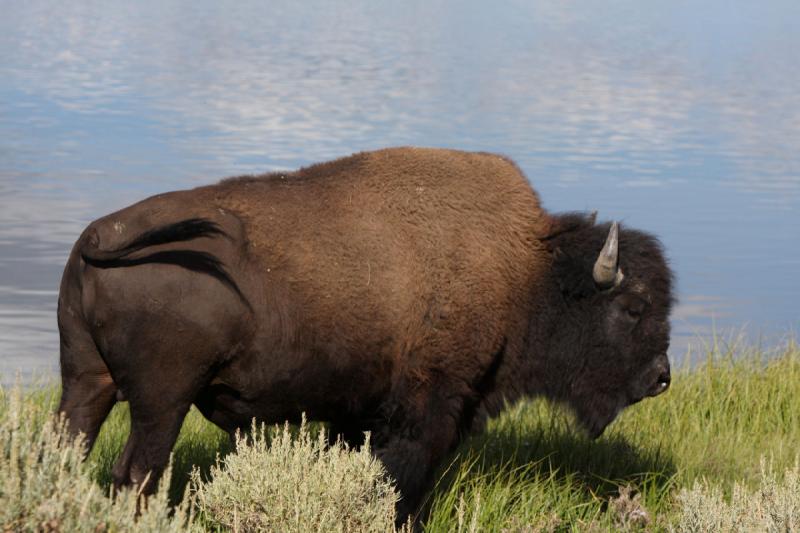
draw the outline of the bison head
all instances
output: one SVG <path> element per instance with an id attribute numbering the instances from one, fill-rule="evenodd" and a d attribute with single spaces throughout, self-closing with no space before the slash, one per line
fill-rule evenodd
<path id="1" fill-rule="evenodd" d="M 667 352 L 670 331 L 668 319 L 672 302 L 671 289 L 672 276 L 659 243 L 654 237 L 634 230 L 620 230 L 618 223 L 595 225 L 593 218 L 580 215 L 564 215 L 562 229 L 548 244 L 554 256 L 553 267 L 560 293 L 563 316 L 555 318 L 554 337 L 548 360 L 551 395 L 572 407 L 592 439 L 598 437 L 622 409 L 649 396 L 655 396 L 668 389 L 671 378 Z"/>

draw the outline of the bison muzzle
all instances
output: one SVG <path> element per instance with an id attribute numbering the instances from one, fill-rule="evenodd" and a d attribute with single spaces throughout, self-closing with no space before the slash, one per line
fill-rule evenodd
<path id="1" fill-rule="evenodd" d="M 400 517 L 416 509 L 433 470 L 466 432 L 479 430 L 488 417 L 522 396 L 542 396 L 571 407 L 589 434 L 596 438 L 624 407 L 667 389 L 671 380 L 667 355 L 672 277 L 658 241 L 652 236 L 580 213 L 552 214 L 544 210 L 526 178 L 511 160 L 494 154 L 415 148 L 397 148 L 359 154 L 292 172 L 226 179 L 214 185 L 155 196 L 92 222 L 75 243 L 64 272 L 59 299 L 60 358 L 63 392 L 59 408 L 74 433 L 83 432 L 91 445 L 113 404 L 124 397 L 130 404 L 131 432 L 113 473 L 116 486 L 147 481 L 147 491 L 166 465 L 184 416 L 193 403 L 209 420 L 230 433 L 256 420 L 269 423 L 307 418 L 330 422 L 331 432 L 357 445 L 370 430 L 374 453 L 382 460 L 402 494 Z"/>

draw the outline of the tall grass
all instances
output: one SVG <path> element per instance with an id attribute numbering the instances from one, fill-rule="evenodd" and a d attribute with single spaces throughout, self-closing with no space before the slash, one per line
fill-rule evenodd
<path id="1" fill-rule="evenodd" d="M 666 394 L 628 408 L 598 441 L 590 441 L 576 430 L 570 414 L 539 399 L 516 404 L 490 423 L 485 433 L 467 438 L 441 467 L 420 519 L 425 531 L 618 531 L 622 530 L 693 531 L 691 524 L 703 524 L 698 517 L 732 513 L 725 505 L 743 506 L 748 494 L 754 501 L 766 494 L 791 494 L 792 473 L 800 450 L 800 348 L 793 342 L 771 354 L 756 350 L 712 348 L 703 362 L 674 371 L 672 387 Z M 179 503 L 194 465 L 198 466 L 197 483 L 209 480 L 219 451 L 223 457 L 232 450 L 228 437 L 191 410 L 176 445 L 170 493 L 173 503 Z M 128 417 L 124 404 L 113 410 L 86 465 L 101 490 L 109 488 L 111 465 L 121 451 L 127 433 Z M 52 389 L 28 392 L 24 402 L 38 406 L 28 422 L 31 428 L 46 424 L 44 413 L 54 408 L 57 396 Z M 0 422 L 9 410 L 8 394 L 0 395 Z M 768 508 L 766 503 L 752 506 L 752 514 Z M 761 457 L 770 465 L 769 476 L 764 475 Z M 0 492 L 0 507 L 4 506 L 5 493 Z M 787 497 L 780 501 L 787 505 L 794 501 Z"/>

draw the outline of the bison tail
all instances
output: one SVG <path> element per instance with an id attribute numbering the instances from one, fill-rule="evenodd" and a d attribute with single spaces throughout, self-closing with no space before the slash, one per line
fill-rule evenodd
<path id="1" fill-rule="evenodd" d="M 239 242 L 242 235 L 242 222 L 235 213 L 226 210 L 217 205 L 215 199 L 206 195 L 199 189 L 184 191 L 177 191 L 153 196 L 95 221 L 86 228 L 78 243 L 80 253 L 86 262 L 102 262 L 133 259 L 132 254 L 146 248 L 199 239 L 225 237 L 229 240 Z"/>
<path id="2" fill-rule="evenodd" d="M 119 260 L 127 258 L 135 252 L 149 247 L 176 242 L 187 241 L 203 237 L 230 237 L 216 222 L 203 218 L 190 218 L 148 229 L 144 231 L 135 233 L 127 230 L 124 223 L 119 221 L 113 221 L 107 217 L 97 221 L 89 226 L 83 236 L 80 251 L 82 258 L 88 262 L 99 262 Z"/>
<path id="3" fill-rule="evenodd" d="M 197 190 L 173 192 L 155 196 L 99 219 L 89 225 L 76 243 L 75 252 L 87 264 L 101 269 L 133 266 L 146 263 L 173 264 L 192 271 L 213 276 L 228 286 L 247 303 L 233 275 L 247 241 L 243 222 L 236 213 L 223 208 Z"/>

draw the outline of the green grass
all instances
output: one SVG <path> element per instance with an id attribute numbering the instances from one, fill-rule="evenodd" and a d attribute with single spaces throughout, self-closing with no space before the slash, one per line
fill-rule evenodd
<path id="1" fill-rule="evenodd" d="M 616 531 L 644 526 L 649 530 L 668 530 L 681 518 L 680 491 L 692 489 L 697 481 L 729 498 L 736 482 L 743 488 L 757 489 L 762 478 L 760 459 L 765 456 L 776 472 L 782 473 L 793 466 L 800 451 L 800 348 L 793 342 L 773 353 L 755 350 L 711 348 L 704 362 L 674 371 L 672 387 L 666 394 L 628 408 L 598 441 L 590 441 L 577 431 L 569 414 L 540 400 L 516 404 L 490 423 L 485 433 L 467 438 L 437 473 L 437 484 L 428 499 L 423 520 L 426 531 Z M 207 476 L 218 453 L 225 454 L 231 449 L 228 437 L 193 410 L 188 415 L 175 448 L 170 494 L 178 502 L 195 464 Z M 123 447 L 129 423 L 125 404 L 116 407 L 106 422 L 89 459 L 96 479 L 104 488 L 110 484 L 110 469 Z M 52 388 L 28 392 L 28 400 L 51 411 L 57 403 L 57 392 Z M 6 404 L 0 400 L 0 420 Z"/>
<path id="2" fill-rule="evenodd" d="M 712 351 L 704 362 L 691 370 L 684 367 L 674 374 L 672 387 L 665 395 L 628 408 L 607 430 L 603 437 L 593 442 L 574 431 L 570 415 L 539 400 L 515 406 L 490 423 L 488 431 L 465 442 L 434 493 L 427 524 L 430 531 L 449 531 L 457 521 L 459 502 L 470 513 L 478 508 L 477 520 L 481 530 L 510 528 L 514 525 L 559 524 L 559 530 L 584 531 L 590 523 L 602 530 L 619 530 L 626 517 L 619 510 L 619 489 L 629 487 L 648 516 L 648 529 L 667 529 L 679 514 L 674 497 L 682 488 L 690 489 L 699 479 L 729 495 L 735 481 L 755 489 L 761 479 L 760 458 L 765 455 L 780 473 L 791 467 L 800 451 L 800 349 L 793 343 L 770 357 L 759 351 Z"/>

